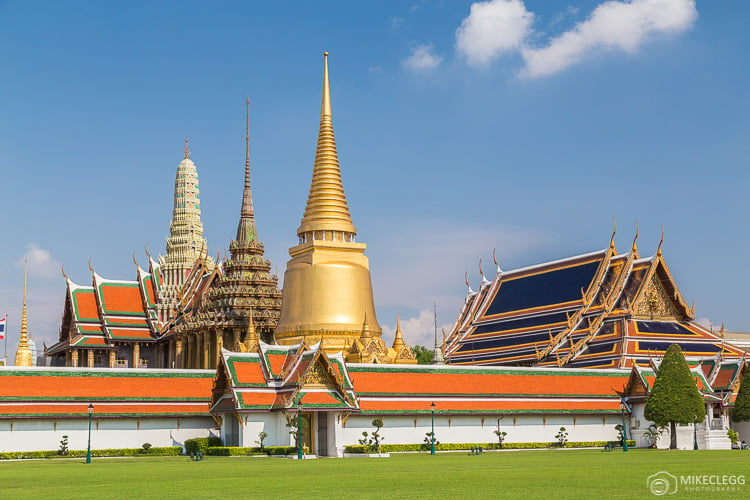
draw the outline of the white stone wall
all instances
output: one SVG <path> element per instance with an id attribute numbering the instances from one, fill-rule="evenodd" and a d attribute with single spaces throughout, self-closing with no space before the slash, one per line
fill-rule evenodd
<path id="1" fill-rule="evenodd" d="M 139 448 L 145 443 L 150 443 L 155 447 L 183 446 L 186 439 L 220 435 L 212 418 L 204 417 L 185 417 L 183 418 L 133 418 L 93 419 L 91 431 L 91 449 Z M 63 434 L 68 436 L 68 447 L 72 450 L 83 450 L 87 449 L 88 433 L 88 418 L 79 419 L 24 419 L 0 420 L 0 452 L 17 451 L 35 451 L 58 450 Z"/>
<path id="2" fill-rule="evenodd" d="M 568 441 L 612 441 L 617 439 L 616 425 L 621 422 L 621 418 L 613 415 L 551 416 L 522 415 L 516 416 L 506 416 L 501 419 L 493 416 L 445 416 L 436 414 L 434 423 L 436 439 L 442 443 L 488 443 L 498 441 L 494 431 L 499 429 L 506 434 L 505 443 L 532 442 L 554 442 L 560 427 L 565 427 L 568 434 Z M 384 436 L 383 444 L 406 444 L 423 443 L 427 433 L 431 431 L 431 416 L 388 416 L 380 417 L 384 424 L 380 434 Z M 363 432 L 371 433 L 374 429 L 371 423 L 375 416 L 365 416 L 351 415 L 343 427 L 337 430 L 337 439 L 341 446 L 357 444 Z"/>

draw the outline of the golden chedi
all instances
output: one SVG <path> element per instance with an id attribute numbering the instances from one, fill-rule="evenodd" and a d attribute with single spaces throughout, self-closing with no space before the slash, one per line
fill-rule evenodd
<path id="1" fill-rule="evenodd" d="M 327 353 L 342 351 L 346 354 L 359 337 L 380 339 L 382 331 L 376 318 L 368 260 L 364 253 L 366 244 L 355 242 L 356 230 L 351 218 L 344 192 L 332 124 L 327 51 L 324 55 L 324 75 L 319 134 L 310 190 L 304 215 L 297 231 L 299 244 L 289 249 L 291 259 L 288 263 L 284 278 L 281 314 L 274 338 L 279 344 L 288 345 L 304 342 L 309 345 L 320 342 Z"/>
<path id="2" fill-rule="evenodd" d="M 26 303 L 27 291 L 27 265 L 24 261 L 24 280 L 23 299 L 22 318 L 19 343 L 15 358 L 14 366 L 33 366 L 34 362 L 31 351 L 27 329 L 27 307 Z"/>

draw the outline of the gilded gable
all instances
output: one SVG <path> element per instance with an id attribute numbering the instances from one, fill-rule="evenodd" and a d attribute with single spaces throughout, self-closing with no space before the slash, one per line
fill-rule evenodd
<path id="1" fill-rule="evenodd" d="M 648 284 L 632 308 L 633 315 L 644 318 L 653 319 L 663 319 L 678 320 L 682 318 L 672 300 L 655 274 L 653 274 L 650 279 Z"/>

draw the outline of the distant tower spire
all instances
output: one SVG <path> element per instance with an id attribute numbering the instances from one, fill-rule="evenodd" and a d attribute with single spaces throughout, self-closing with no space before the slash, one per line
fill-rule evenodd
<path id="1" fill-rule="evenodd" d="M 184 151 L 185 155 L 185 159 L 189 159 L 191 152 L 189 148 L 189 140 L 187 136 L 185 139 L 185 149 Z"/>
<path id="2" fill-rule="evenodd" d="M 434 301 L 434 354 L 433 363 L 442 365 L 446 363 L 445 362 L 442 350 L 442 345 L 439 340 L 438 333 L 437 317 L 436 308 L 436 301 Z"/>
<path id="3" fill-rule="evenodd" d="M 17 366 L 33 366 L 32 354 L 30 349 L 27 328 L 28 328 L 27 321 L 27 261 L 25 258 L 24 263 L 24 278 L 23 301 L 21 325 L 20 336 L 18 348 L 16 353 L 14 365 Z"/>
<path id="4" fill-rule="evenodd" d="M 245 173 L 243 195 L 240 219 L 238 226 L 236 240 L 240 242 L 254 241 L 256 238 L 256 230 L 252 198 L 250 176 L 249 141 L 249 105 L 250 101 L 248 96 L 245 101 L 246 105 L 246 146 Z"/>

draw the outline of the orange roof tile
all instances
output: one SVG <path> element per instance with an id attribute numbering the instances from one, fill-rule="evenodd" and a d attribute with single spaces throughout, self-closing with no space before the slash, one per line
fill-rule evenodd
<path id="1" fill-rule="evenodd" d="M 105 311 L 112 312 L 141 313 L 145 313 L 139 290 L 136 286 L 122 286 L 107 284 L 101 284 L 100 290 Z"/>

